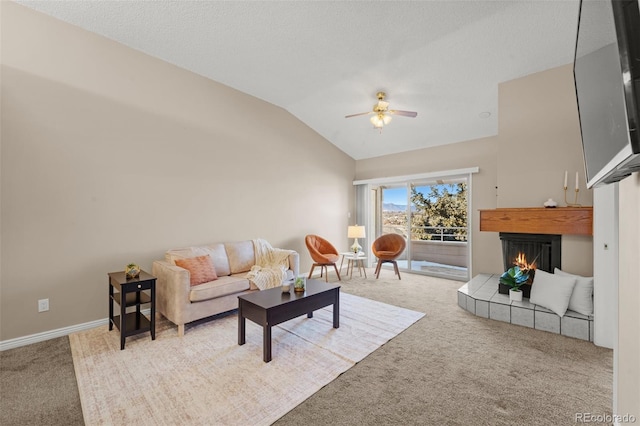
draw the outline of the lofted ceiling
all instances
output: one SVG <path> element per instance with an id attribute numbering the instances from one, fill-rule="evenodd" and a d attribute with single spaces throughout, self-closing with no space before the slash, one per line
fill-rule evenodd
<path id="1" fill-rule="evenodd" d="M 361 159 L 496 135 L 498 128 L 498 83 L 572 62 L 574 53 L 579 0 L 365 1 L 55 1 L 16 0 L 17 2 L 234 88 L 285 109 L 354 159 Z M 373 129 L 368 116 L 345 119 L 345 115 L 371 111 L 378 91 L 386 91 L 390 109 L 417 111 L 417 118 L 396 116 L 381 133 Z"/>

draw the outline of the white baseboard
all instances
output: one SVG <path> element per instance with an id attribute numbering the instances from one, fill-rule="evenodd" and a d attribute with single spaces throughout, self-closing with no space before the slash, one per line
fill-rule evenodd
<path id="1" fill-rule="evenodd" d="M 108 324 L 108 319 L 106 318 L 85 323 L 34 334 L 3 341 L 0 341 L 0 351 L 6 350 L 48 340 L 59 337 L 65 336 L 76 332 L 90 329 Z"/>
<path id="2" fill-rule="evenodd" d="M 68 335 L 73 333 L 90 329 L 109 324 L 108 318 L 105 318 L 85 323 L 74 325 L 44 332 L 2 341 L 0 341 L 0 352 L 2 351 L 19 347 L 60 337 Z M 148 316 L 150 313 L 150 309 L 144 309 L 140 311 Z"/>

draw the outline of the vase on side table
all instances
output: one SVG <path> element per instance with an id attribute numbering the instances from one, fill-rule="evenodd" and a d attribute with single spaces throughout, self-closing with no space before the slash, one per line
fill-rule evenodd
<path id="1" fill-rule="evenodd" d="M 127 279 L 131 279 L 139 277 L 139 276 L 141 269 L 137 264 L 131 263 L 127 264 L 125 268 L 125 272 Z"/>

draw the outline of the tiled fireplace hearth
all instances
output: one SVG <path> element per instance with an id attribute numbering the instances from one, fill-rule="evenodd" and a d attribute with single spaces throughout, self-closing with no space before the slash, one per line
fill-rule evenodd
<path id="1" fill-rule="evenodd" d="M 531 303 L 526 298 L 521 302 L 511 302 L 508 295 L 498 293 L 499 275 L 480 274 L 458 289 L 458 303 L 460 307 L 477 316 L 559 334 L 584 340 L 593 341 L 593 316 L 586 316 L 570 310 L 561 318 L 553 312 L 545 308 Z"/>

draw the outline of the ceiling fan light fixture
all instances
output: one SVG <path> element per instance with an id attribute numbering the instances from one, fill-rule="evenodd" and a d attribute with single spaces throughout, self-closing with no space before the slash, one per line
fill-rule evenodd
<path id="1" fill-rule="evenodd" d="M 370 121 L 373 125 L 374 129 L 381 131 L 384 126 L 389 124 L 392 119 L 391 115 L 398 115 L 408 117 L 416 117 L 418 112 L 397 110 L 388 110 L 389 103 L 383 99 L 387 95 L 383 92 L 378 92 L 377 94 L 378 102 L 373 107 L 372 111 L 354 114 L 346 115 L 345 118 L 350 118 L 365 115 L 373 114 L 370 119 Z"/>
<path id="2" fill-rule="evenodd" d="M 382 114 L 384 113 L 380 113 L 376 115 L 375 115 L 370 118 L 370 120 L 373 125 L 375 129 L 381 129 L 385 125 L 389 124 L 392 118 L 388 115 Z"/>

